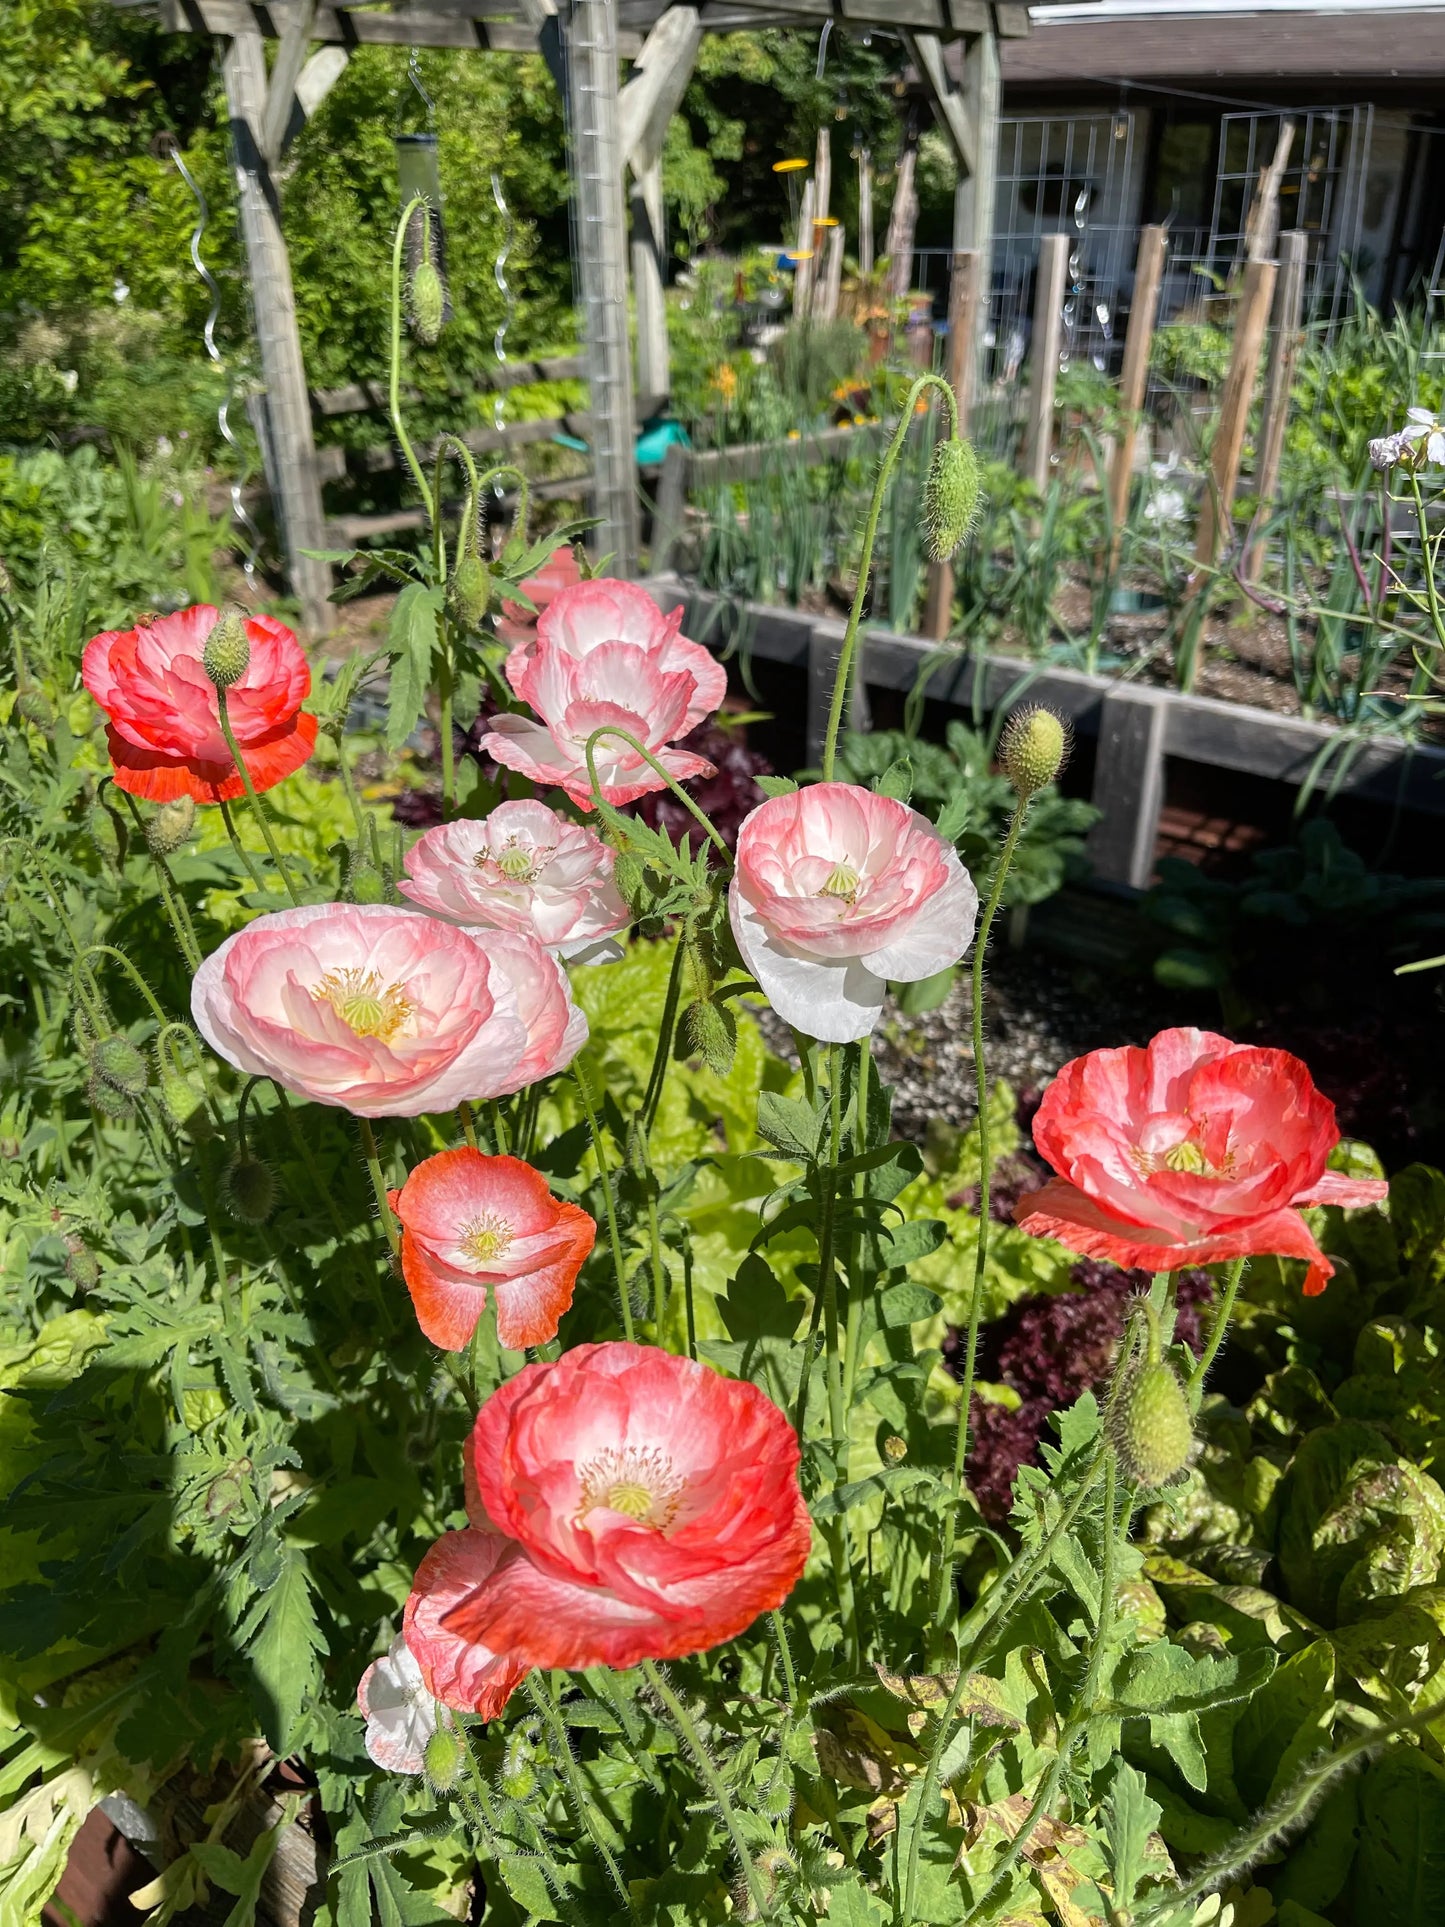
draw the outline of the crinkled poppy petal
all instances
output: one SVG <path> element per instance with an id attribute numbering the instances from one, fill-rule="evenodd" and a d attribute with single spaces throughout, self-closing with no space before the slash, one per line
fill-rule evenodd
<path id="1" fill-rule="evenodd" d="M 441 1275 L 428 1261 L 428 1255 L 418 1238 L 403 1229 L 401 1245 L 402 1270 L 420 1328 L 429 1341 L 443 1350 L 460 1351 L 469 1343 L 487 1303 L 487 1286 L 480 1281 L 471 1285 L 456 1283 L 454 1278 Z"/>
<path id="2" fill-rule="evenodd" d="M 1384 1202 L 1388 1198 L 1389 1186 L 1386 1180 L 1357 1179 L 1338 1173 L 1327 1171 L 1316 1181 L 1295 1195 L 1292 1202 L 1296 1206 L 1311 1204 L 1332 1205 L 1349 1209 L 1362 1208 Z"/>
<path id="3" fill-rule="evenodd" d="M 515 1350 L 546 1343 L 556 1335 L 560 1321 L 572 1304 L 578 1272 L 595 1244 L 597 1226 L 588 1214 L 572 1204 L 559 1201 L 557 1230 L 563 1246 L 556 1259 L 532 1272 L 498 1282 L 492 1288 L 495 1301 L 499 1342 L 506 1348 Z"/>
<path id="4" fill-rule="evenodd" d="M 1321 1293 L 1334 1269 L 1297 1211 L 1286 1208 L 1222 1229 L 1189 1237 L 1173 1236 L 1112 1217 L 1077 1187 L 1061 1179 L 1053 1179 L 1039 1191 L 1021 1197 L 1014 1211 L 1015 1221 L 1030 1235 L 1053 1238 L 1081 1255 L 1111 1262 L 1126 1270 L 1175 1271 L 1259 1254 L 1304 1259 L 1309 1267 L 1304 1285 L 1305 1296 Z"/>
<path id="5" fill-rule="evenodd" d="M 522 1557 L 513 1543 L 495 1533 L 470 1528 L 445 1534 L 427 1553 L 416 1573 L 404 1613 L 404 1636 L 432 1696 L 446 1705 L 475 1712 L 484 1719 L 495 1718 L 535 1661 L 459 1634 L 446 1623 L 453 1613 L 493 1582 L 499 1571 Z"/>
<path id="6" fill-rule="evenodd" d="M 782 1603 L 801 1573 L 807 1557 L 809 1537 L 805 1522 L 795 1534 L 789 1559 L 765 1570 L 730 1567 L 659 1600 L 656 1611 L 622 1599 L 603 1587 L 583 1585 L 544 1570 L 524 1553 L 503 1565 L 445 1615 L 444 1632 L 488 1651 L 504 1650 L 539 1667 L 578 1670 L 595 1664 L 625 1669 L 645 1659 L 666 1660 L 709 1649 L 741 1634 L 760 1614 Z"/>

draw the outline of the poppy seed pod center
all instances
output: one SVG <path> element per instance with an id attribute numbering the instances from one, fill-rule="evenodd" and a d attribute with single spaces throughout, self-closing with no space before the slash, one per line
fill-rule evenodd
<path id="1" fill-rule="evenodd" d="M 460 1247 L 465 1254 L 479 1263 L 485 1264 L 505 1255 L 513 1242 L 515 1233 L 511 1225 L 497 1214 L 487 1212 L 463 1226 L 459 1241 Z"/>
<path id="2" fill-rule="evenodd" d="M 317 1000 L 327 1003 L 357 1036 L 391 1041 L 411 1017 L 415 1008 L 400 982 L 384 985 L 379 972 L 357 968 L 346 968 L 326 972 L 313 992 Z"/>
<path id="3" fill-rule="evenodd" d="M 676 1473 L 668 1456 L 659 1448 L 607 1448 L 577 1470 L 582 1500 L 578 1517 L 599 1506 L 660 1530 L 666 1530 L 675 1517 L 686 1488 L 686 1481 Z"/>
<path id="4" fill-rule="evenodd" d="M 840 899 L 849 904 L 853 903 L 856 899 L 861 880 L 859 872 L 846 861 L 839 861 L 821 888 L 819 895 Z"/>
<path id="5" fill-rule="evenodd" d="M 496 866 L 504 878 L 511 882 L 532 882 L 536 880 L 546 862 L 550 852 L 530 851 L 518 845 L 511 845 L 495 857 Z"/>

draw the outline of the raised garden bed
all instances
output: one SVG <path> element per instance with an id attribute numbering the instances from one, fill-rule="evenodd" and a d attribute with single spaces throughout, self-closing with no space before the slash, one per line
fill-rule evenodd
<path id="1" fill-rule="evenodd" d="M 1093 749 L 1092 801 L 1102 814 L 1088 841 L 1096 879 L 1135 890 L 1146 887 L 1154 866 L 1170 759 L 1290 786 L 1316 785 L 1332 794 L 1436 816 L 1445 815 L 1445 751 L 1167 689 L 1147 687 L 1066 668 L 1035 668 L 1017 659 L 965 649 L 936 663 L 926 679 L 929 702 L 984 713 L 1025 696 L 1062 714 Z M 687 633 L 720 650 L 736 640 L 754 657 L 797 669 L 806 675 L 806 748 L 810 760 L 820 749 L 828 699 L 845 626 L 842 620 L 752 603 L 738 604 L 674 576 L 653 576 L 645 585 L 663 608 L 685 603 Z M 864 633 L 858 722 L 866 722 L 867 691 L 912 692 L 939 645 L 871 627 Z"/>

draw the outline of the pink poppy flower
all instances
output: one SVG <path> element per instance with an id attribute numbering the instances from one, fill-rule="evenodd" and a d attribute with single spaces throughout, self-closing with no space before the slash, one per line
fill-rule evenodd
<path id="1" fill-rule="evenodd" d="M 593 830 L 571 822 L 536 800 L 504 801 L 483 821 L 460 819 L 426 831 L 403 860 L 407 874 L 398 887 L 423 910 L 455 923 L 513 930 L 535 937 L 564 961 L 609 962 L 623 953 L 612 937 L 629 922 L 630 913 L 614 882 L 615 854 Z"/>
<path id="2" fill-rule="evenodd" d="M 514 647 L 505 663 L 509 684 L 540 720 L 516 714 L 496 714 L 478 746 L 496 761 L 543 785 L 559 786 L 583 808 L 591 808 L 592 792 L 586 757 L 587 740 L 601 727 L 619 727 L 640 742 L 677 781 L 714 772 L 703 757 L 671 747 L 717 707 L 726 691 L 726 673 L 706 649 L 680 636 L 681 609 L 664 618 L 646 593 L 628 582 L 584 581 L 557 594 L 538 621 L 536 634 Z M 599 784 L 606 801 L 618 806 L 665 786 L 661 778 L 625 743 L 611 737 L 598 742 L 595 757 Z"/>
<path id="3" fill-rule="evenodd" d="M 400 1634 L 387 1653 L 372 1663 L 363 1674 L 357 1689 L 357 1706 L 366 1723 L 364 1746 L 371 1761 L 388 1772 L 419 1775 L 424 1769 L 426 1746 L 441 1721 L 450 1721 L 450 1713 L 440 1707 L 424 1681 L 419 1664 Z"/>
<path id="4" fill-rule="evenodd" d="M 523 1556 L 510 1540 L 486 1527 L 484 1518 L 481 1525 L 447 1533 L 430 1548 L 416 1572 L 403 1619 L 404 1635 L 427 1691 L 446 1706 L 474 1712 L 487 1721 L 498 1716 L 533 1662 L 500 1652 L 450 1629 L 449 1622 L 454 1613 L 465 1608 L 479 1587 L 501 1576 Z M 477 1518 L 470 1493 L 467 1511 Z"/>
<path id="5" fill-rule="evenodd" d="M 977 891 L 953 848 L 922 816 L 899 801 L 847 783 L 822 783 L 767 800 L 745 819 L 738 837 L 736 870 L 730 889 L 730 917 L 738 948 L 772 1007 L 801 1033 L 827 1042 L 848 1042 L 869 1035 L 880 1017 L 887 981 L 913 982 L 934 975 L 960 960 L 971 940 L 977 915 Z"/>
<path id="6" fill-rule="evenodd" d="M 539 617 L 562 590 L 576 586 L 582 579 L 575 551 L 571 545 L 564 545 L 553 552 L 541 569 L 523 581 L 521 586 L 534 606 L 531 610 L 516 600 L 504 599 L 495 626 L 497 636 L 503 641 L 514 644 L 526 641 L 534 635 Z"/>
<path id="7" fill-rule="evenodd" d="M 1355 1180 L 1327 1171 L 1328 1156 L 1340 1139 L 1333 1105 L 1317 1091 L 1303 1062 L 1283 1050 L 1237 1045 L 1218 1035 L 1186 1026 L 1159 1032 L 1147 1046 L 1099 1050 L 1067 1063 L 1045 1093 L 1033 1126 L 1036 1147 L 1059 1176 L 1018 1201 L 1014 1218 L 1029 1233 L 1055 1238 L 1072 1250 L 1128 1268 L 1165 1272 L 1259 1253 L 1306 1259 L 1305 1295 L 1321 1293 L 1334 1270 L 1295 1207 L 1318 1202 L 1353 1207 L 1379 1203 L 1388 1193 L 1383 1181 Z"/>
<path id="8" fill-rule="evenodd" d="M 470 1529 L 446 1535 L 417 1574 L 407 1620 L 411 1647 L 434 1682 L 459 1664 L 452 1641 L 524 1665 L 575 1669 L 600 1664 L 620 1668 L 705 1650 L 731 1639 L 785 1598 L 804 1570 L 811 1530 L 798 1481 L 799 1443 L 785 1415 L 758 1389 L 657 1349 L 615 1342 L 577 1347 L 553 1363 L 528 1365 L 486 1400 L 468 1446 Z M 444 1582 L 447 1596 L 440 1610 L 425 1597 Z M 436 1635 L 419 1636 L 423 1616 Z"/>
<path id="9" fill-rule="evenodd" d="M 509 1350 L 542 1344 L 556 1335 L 560 1319 L 571 1304 L 578 1271 L 595 1244 L 596 1222 L 577 1206 L 554 1197 L 540 1173 L 512 1156 L 489 1156 L 466 1146 L 434 1155 L 416 1167 L 390 1199 L 402 1227 L 402 1269 L 423 1332 L 435 1345 L 454 1352 L 469 1343 L 491 1291 L 500 1343 Z"/>
<path id="10" fill-rule="evenodd" d="M 118 787 L 160 804 L 186 796 L 206 805 L 243 797 L 246 788 L 220 728 L 216 690 L 200 663 L 205 642 L 219 615 L 215 606 L 196 605 L 125 632 L 102 632 L 88 641 L 82 659 L 82 677 L 88 691 L 108 716 L 107 739 Z M 309 667 L 293 631 L 271 617 L 253 615 L 243 622 L 251 653 L 245 673 L 228 691 L 228 719 L 256 791 L 267 791 L 305 763 L 314 751 L 318 720 L 300 709 L 312 686 Z"/>
<path id="11" fill-rule="evenodd" d="M 506 1095 L 566 1067 L 586 1040 L 587 1026 L 559 964 L 535 939 L 512 932 L 460 929 L 416 912 L 379 905 L 321 904 L 264 915 L 228 939 L 200 965 L 192 987 L 192 1012 L 198 1028 L 218 1054 L 247 1074 L 268 1076 L 305 1097 L 367 1117 L 447 1111 L 462 1101 Z"/>

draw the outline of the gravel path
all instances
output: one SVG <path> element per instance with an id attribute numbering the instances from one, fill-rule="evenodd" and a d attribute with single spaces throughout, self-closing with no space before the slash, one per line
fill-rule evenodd
<path id="1" fill-rule="evenodd" d="M 1000 943 L 984 990 L 989 1077 L 1004 1077 L 1019 1094 L 1042 1085 L 1070 1058 L 1102 1046 L 1145 1042 L 1162 1024 L 1180 1020 L 1163 1006 L 1147 983 L 1125 983 L 1039 947 L 1013 950 Z M 929 1116 L 940 1116 L 955 1126 L 967 1126 L 976 1115 L 974 1066 L 971 1038 L 971 986 L 965 975 L 938 1009 L 921 1016 L 902 1016 L 890 1000 L 874 1039 L 874 1059 L 884 1080 L 894 1085 L 894 1125 L 899 1134 L 922 1142 Z M 793 1062 L 797 1059 L 790 1031 L 769 1009 L 753 1009 L 770 1044 Z"/>

